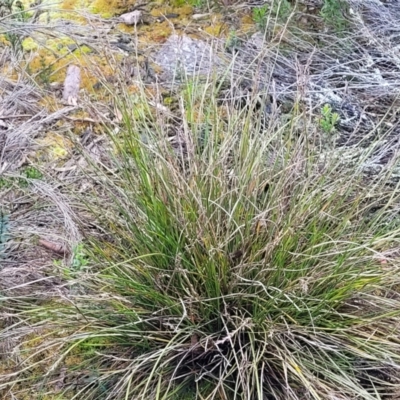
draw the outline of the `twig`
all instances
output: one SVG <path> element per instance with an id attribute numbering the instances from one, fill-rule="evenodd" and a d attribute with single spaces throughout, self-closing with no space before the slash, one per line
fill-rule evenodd
<path id="1" fill-rule="evenodd" d="M 16 115 L 4 116 L 0 116 L 0 119 L 12 119 L 26 117 L 32 117 L 35 115 L 29 114 L 18 114 Z"/>

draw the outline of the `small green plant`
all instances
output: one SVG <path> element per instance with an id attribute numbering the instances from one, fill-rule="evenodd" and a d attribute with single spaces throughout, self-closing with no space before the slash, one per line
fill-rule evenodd
<path id="1" fill-rule="evenodd" d="M 37 75 L 38 82 L 43 85 L 47 87 L 50 83 L 51 76 L 54 70 L 54 66 L 52 64 L 48 66 L 46 59 L 43 55 L 40 55 L 40 71 Z"/>
<path id="2" fill-rule="evenodd" d="M 227 51 L 231 53 L 235 53 L 240 46 L 240 41 L 235 30 L 231 30 L 226 41 L 225 47 Z"/>
<path id="3" fill-rule="evenodd" d="M 265 31 L 266 27 L 267 27 L 268 7 L 267 5 L 262 5 L 264 6 L 257 7 L 253 9 L 252 13 L 253 19 L 255 23 L 260 31 Z"/>
<path id="4" fill-rule="evenodd" d="M 73 250 L 73 254 L 71 266 L 73 270 L 78 271 L 79 271 L 88 264 L 89 261 L 83 245 L 82 243 L 81 243 L 76 246 L 75 246 Z"/>
<path id="5" fill-rule="evenodd" d="M 30 14 L 25 11 L 25 8 L 23 4 L 20 0 L 16 1 L 15 0 L 14 7 L 15 11 L 13 15 L 13 19 L 20 22 L 26 22 L 29 20 L 30 16 Z"/>
<path id="6" fill-rule="evenodd" d="M 39 180 L 43 178 L 43 174 L 36 168 L 32 166 L 27 166 L 22 172 L 22 177 L 18 178 L 18 186 L 21 188 L 27 187 L 29 183 L 29 179 Z"/>
<path id="7" fill-rule="evenodd" d="M 321 9 L 320 13 L 324 20 L 327 25 L 333 27 L 335 31 L 339 33 L 344 31 L 348 26 L 348 21 L 344 18 L 344 14 L 347 10 L 348 4 L 340 0 L 324 0 L 324 3 Z"/>
<path id="8" fill-rule="evenodd" d="M 4 256 L 5 246 L 6 242 L 10 239 L 9 232 L 10 228 L 9 221 L 9 215 L 2 210 L 0 208 L 0 259 L 5 257 Z"/>
<path id="9" fill-rule="evenodd" d="M 289 16 L 292 10 L 292 7 L 288 0 L 281 0 L 273 2 L 273 11 L 274 15 L 275 15 L 282 20 L 286 20 Z"/>
<path id="10" fill-rule="evenodd" d="M 285 21 L 289 16 L 291 12 L 292 8 L 291 4 L 286 0 L 274 0 L 270 6 L 266 4 L 262 6 L 253 8 L 253 19 L 255 23 L 260 31 L 265 31 L 268 23 L 268 19 L 270 16 L 281 21 Z"/>
<path id="11" fill-rule="evenodd" d="M 205 6 L 207 4 L 206 0 L 189 0 L 188 3 L 194 7 L 200 8 Z"/>
<path id="12" fill-rule="evenodd" d="M 12 0 L 0 0 L 0 8 L 5 11 L 2 12 L 12 21 L 23 22 L 29 21 L 30 14 L 26 12 L 23 3 L 19 0 L 16 1 Z M 4 37 L 9 43 L 14 52 L 22 51 L 22 42 L 23 36 L 16 30 L 12 29 L 9 31 L 4 33 Z"/>
<path id="13" fill-rule="evenodd" d="M 63 274 L 65 278 L 69 278 L 71 279 L 76 278 L 77 274 L 89 263 L 89 258 L 86 250 L 83 244 L 81 243 L 73 247 L 71 261 L 69 265 L 65 264 L 65 261 L 60 259 L 58 260 L 53 260 L 53 266 L 61 268 Z"/>
<path id="14" fill-rule="evenodd" d="M 43 174 L 36 168 L 32 166 L 28 166 L 30 167 L 25 168 L 23 172 L 24 175 L 29 179 L 41 179 L 43 178 Z"/>
<path id="15" fill-rule="evenodd" d="M 335 130 L 335 126 L 339 120 L 340 118 L 338 113 L 334 112 L 332 112 L 332 108 L 329 104 L 325 104 L 321 110 L 321 117 L 319 121 L 321 127 L 324 132 L 329 134 L 333 132 Z"/>
<path id="16" fill-rule="evenodd" d="M 18 34 L 10 32 L 6 32 L 4 36 L 7 41 L 9 42 L 11 49 L 15 52 L 22 50 L 22 43 L 21 36 Z"/>
<path id="17" fill-rule="evenodd" d="M 11 187 L 13 183 L 13 182 L 12 178 L 5 177 L 1 177 L 0 180 L 0 189 L 7 189 Z"/>
<path id="18" fill-rule="evenodd" d="M 14 183 L 16 184 L 18 188 L 25 188 L 29 185 L 27 179 L 38 179 L 38 180 L 43 178 L 43 174 L 36 168 L 32 166 L 29 166 L 22 170 L 21 175 L 17 177 L 13 176 L 4 176 L 0 178 L 0 189 L 6 189 L 11 188 Z"/>
<path id="19" fill-rule="evenodd" d="M 179 7 L 184 6 L 188 4 L 194 7 L 202 7 L 206 5 L 208 1 L 204 0 L 175 0 L 170 3 L 174 6 L 177 7 Z"/>

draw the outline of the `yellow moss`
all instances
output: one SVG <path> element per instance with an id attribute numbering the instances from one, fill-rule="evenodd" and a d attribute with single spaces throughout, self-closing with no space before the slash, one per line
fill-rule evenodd
<path id="1" fill-rule="evenodd" d="M 185 6 L 178 8 L 175 9 L 175 12 L 181 16 L 193 15 L 193 7 L 189 5 L 185 5 Z"/>
<path id="2" fill-rule="evenodd" d="M 97 131 L 97 127 L 96 126 L 92 127 L 93 123 L 88 121 L 92 119 L 92 117 L 87 111 L 81 110 L 79 110 L 74 113 L 69 115 L 74 119 L 69 121 L 73 125 L 72 132 L 77 135 L 80 135 L 88 126 L 90 124 L 95 132 Z M 68 146 L 67 150 L 70 150 L 70 147 Z"/>
<path id="3" fill-rule="evenodd" d="M 27 9 L 31 6 L 29 5 L 33 2 L 30 0 L 21 0 L 21 2 L 23 5 L 24 9 Z"/>
<path id="4" fill-rule="evenodd" d="M 19 77 L 19 75 L 17 69 L 12 67 L 12 65 L 8 64 L 6 64 L 0 68 L 0 76 L 5 77 L 13 81 L 18 81 Z"/>
<path id="5" fill-rule="evenodd" d="M 147 44 L 152 42 L 161 43 L 165 42 L 169 36 L 173 33 L 173 29 L 168 21 L 163 21 L 165 22 L 160 23 L 155 26 L 149 26 L 144 28 L 141 32 L 140 43 Z"/>
<path id="6" fill-rule="evenodd" d="M 172 8 L 164 7 L 160 7 L 162 8 L 153 8 L 150 13 L 151 16 L 156 17 L 160 17 L 165 15 L 171 12 L 172 12 Z"/>
<path id="7" fill-rule="evenodd" d="M 60 105 L 58 101 L 55 96 L 51 95 L 47 95 L 49 96 L 44 96 L 39 100 L 38 104 L 44 108 L 50 113 L 57 111 L 60 107 Z"/>
<path id="8" fill-rule="evenodd" d="M 214 14 L 209 22 L 209 25 L 202 29 L 208 34 L 213 36 L 218 37 L 224 34 L 228 31 L 228 26 L 223 20 L 223 16 L 220 14 Z"/>
<path id="9" fill-rule="evenodd" d="M 30 61 L 27 66 L 27 69 L 40 85 L 47 85 L 53 82 L 58 82 L 59 76 L 59 72 L 65 70 L 66 66 L 68 65 L 69 61 L 67 57 L 61 57 L 56 53 L 45 48 L 41 48 Z"/>
<path id="10" fill-rule="evenodd" d="M 250 32 L 254 32 L 256 30 L 256 26 L 254 21 L 251 15 L 249 14 L 247 14 L 243 16 L 240 21 L 240 26 L 239 31 L 242 33 L 246 34 Z"/>
<path id="11" fill-rule="evenodd" d="M 134 0 L 95 0 L 92 5 L 90 9 L 93 12 L 99 14 L 104 18 L 109 18 L 114 16 L 120 13 L 125 12 L 132 6 L 137 2 Z"/>
<path id="12" fill-rule="evenodd" d="M 76 0 L 64 0 L 61 4 L 61 9 L 66 10 L 74 10 L 76 6 Z"/>
<path id="13" fill-rule="evenodd" d="M 175 99 L 174 98 L 169 96 L 170 97 L 165 97 L 163 100 L 163 104 L 167 106 L 171 106 L 175 101 Z"/>
<path id="14" fill-rule="evenodd" d="M 68 65 L 73 64 L 79 65 L 81 70 L 81 83 L 79 87 L 93 93 L 93 85 L 98 82 L 99 77 L 115 76 L 115 72 L 110 64 L 108 59 L 104 56 L 92 53 L 92 49 L 87 46 L 83 46 L 71 53 L 66 46 L 61 46 L 63 40 L 59 44 L 58 54 L 67 53 L 63 56 L 60 56 L 55 52 L 50 51 L 46 49 L 40 49 L 28 64 L 28 70 L 35 78 L 39 84 L 48 84 L 54 82 L 60 83 L 64 81 Z M 116 55 L 115 59 L 118 62 L 122 56 Z M 71 44 L 72 42 L 64 41 L 65 44 Z M 50 46 L 56 47 L 54 41 Z"/>
<path id="15" fill-rule="evenodd" d="M 251 15 L 249 14 L 244 15 L 241 19 L 241 25 L 250 25 L 254 26 L 255 24 L 253 19 Z"/>
<path id="16" fill-rule="evenodd" d="M 76 61 L 78 61 L 81 69 L 81 88 L 85 90 L 90 93 L 95 93 L 93 87 L 99 80 L 103 80 L 107 81 L 108 77 L 115 77 L 115 71 L 113 67 L 109 64 L 106 58 L 100 55 L 93 55 L 85 57 L 81 56 L 82 57 L 76 57 Z M 116 59 L 118 62 L 119 58 L 117 55 Z M 97 95 L 102 92 L 97 91 Z"/>
<path id="17" fill-rule="evenodd" d="M 76 11 L 83 10 L 88 10 L 91 5 L 93 1 L 91 0 L 63 0 L 61 4 L 61 9 L 66 10 L 78 10 Z"/>
<path id="18" fill-rule="evenodd" d="M 159 93 L 158 89 L 157 89 L 154 87 L 148 86 L 150 87 L 145 88 L 144 93 L 145 97 L 143 100 L 143 101 L 148 102 L 147 98 L 148 99 L 154 101 L 154 99 L 156 99 L 158 97 Z"/>
<path id="19" fill-rule="evenodd" d="M 29 334 L 22 338 L 19 344 L 20 353 L 19 356 L 23 366 L 30 367 L 26 374 L 29 380 L 20 382 L 16 381 L 13 385 L 13 389 L 14 393 L 18 393 L 18 399 L 23 400 L 30 400 L 39 398 L 43 400 L 66 400 L 74 395 L 73 391 L 69 391 L 63 395 L 58 394 L 53 382 L 44 385 L 42 389 L 38 385 L 54 363 L 58 360 L 61 354 L 62 340 L 59 341 L 60 345 L 46 347 L 46 343 L 66 337 L 73 332 L 60 331 L 56 331 L 48 329 L 41 329 Z M 59 366 L 61 367 L 75 367 L 85 361 L 85 354 L 81 355 L 77 354 L 72 355 L 68 354 Z M 1 363 L 0 372 L 3 375 L 15 372 L 16 365 Z M 4 399 L 8 399 L 5 393 L 0 390 L 0 398 Z M 38 352 L 39 347 L 43 345 L 43 351 Z"/>
<path id="20" fill-rule="evenodd" d="M 9 41 L 6 39 L 5 35 L 0 35 L 0 44 L 5 45 L 9 46 L 7 45 L 9 45 Z"/>
<path id="21" fill-rule="evenodd" d="M 118 257 L 119 252 L 118 251 L 112 244 L 105 242 L 103 242 L 101 252 L 102 250 L 102 254 L 107 260 L 111 260 L 119 258 Z"/>
<path id="22" fill-rule="evenodd" d="M 127 92 L 130 94 L 139 94 L 140 92 L 140 87 L 139 89 L 138 85 L 132 84 L 127 87 Z"/>
<path id="23" fill-rule="evenodd" d="M 57 6 L 50 9 L 46 12 L 39 15 L 39 22 L 47 24 L 51 21 L 55 21 L 60 19 L 72 21 L 75 21 L 83 25 L 87 23 L 87 18 L 83 15 L 76 11 L 86 11 L 89 9 L 90 1 L 88 0 L 86 1 L 82 0 L 79 2 L 76 0 L 74 5 L 71 1 L 67 0 L 67 3 L 64 8 L 62 2 L 59 7 L 57 3 L 52 4 Z"/>
<path id="24" fill-rule="evenodd" d="M 89 47 L 85 45 L 84 45 L 80 47 L 79 50 L 82 55 L 87 54 L 89 54 L 93 52 L 93 50 Z"/>
<path id="25" fill-rule="evenodd" d="M 286 42 L 291 43 L 292 36 L 289 30 L 285 27 L 276 25 L 273 30 L 273 36 L 271 40 L 271 42 L 275 43 Z"/>
<path id="26" fill-rule="evenodd" d="M 42 330 L 30 334 L 26 336 L 20 346 L 21 352 L 21 356 L 24 360 L 29 357 L 29 365 L 32 365 L 31 374 L 41 376 L 46 372 L 48 368 L 59 356 L 59 346 L 45 347 L 45 343 L 63 335 L 63 332 L 56 332 L 42 329 Z M 38 352 L 38 348 L 43 345 L 43 351 Z"/>
<path id="27" fill-rule="evenodd" d="M 47 50 L 54 52 L 56 54 L 61 55 L 65 55 L 70 53 L 68 46 L 72 45 L 76 45 L 75 41 L 69 37 L 65 36 L 59 36 L 56 38 L 50 39 L 46 41 L 46 46 Z"/>
<path id="28" fill-rule="evenodd" d="M 97 77 L 86 72 L 85 71 L 82 75 L 81 73 L 81 88 L 85 90 L 89 93 L 93 93 L 94 91 L 94 86 L 99 80 Z M 99 94 L 101 93 L 96 93 Z"/>
<path id="29" fill-rule="evenodd" d="M 54 161 L 60 160 L 65 158 L 69 153 L 72 147 L 72 143 L 66 138 L 54 132 L 48 132 L 44 138 L 38 140 L 39 145 L 43 146 L 44 150 L 41 152 L 43 157 L 45 156 L 47 160 Z"/>
<path id="30" fill-rule="evenodd" d="M 124 24 L 125 23 L 121 23 L 117 25 L 118 32 L 119 31 L 120 31 L 124 33 L 133 34 L 136 32 L 136 26 L 132 25 L 132 26 Z"/>
<path id="31" fill-rule="evenodd" d="M 36 41 L 33 38 L 29 37 L 22 41 L 22 47 L 24 51 L 31 51 L 36 50 L 38 49 L 38 45 Z"/>
<path id="32" fill-rule="evenodd" d="M 213 24 L 205 28 L 204 27 L 204 31 L 213 36 L 218 37 L 226 33 L 227 29 L 226 25 L 222 23 L 216 23 L 218 24 Z"/>
<path id="33" fill-rule="evenodd" d="M 80 364 L 84 361 L 84 357 L 82 357 L 82 355 L 73 354 L 75 355 L 69 355 L 65 358 L 64 363 L 65 366 L 68 367 L 75 367 Z"/>

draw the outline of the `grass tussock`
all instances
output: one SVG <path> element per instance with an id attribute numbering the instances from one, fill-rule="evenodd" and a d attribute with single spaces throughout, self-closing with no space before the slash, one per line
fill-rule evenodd
<path id="1" fill-rule="evenodd" d="M 399 295 L 400 280 L 398 258 L 399 223 L 398 219 L 399 187 L 390 180 L 390 167 L 371 179 L 344 163 L 339 152 L 332 156 L 322 152 L 317 134 L 309 135 L 307 115 L 293 109 L 290 120 L 275 122 L 259 112 L 260 99 L 251 99 L 246 108 L 221 100 L 219 85 L 211 78 L 205 83 L 191 82 L 176 94 L 178 106 L 174 115 L 167 114 L 157 98 L 150 104 L 144 92 L 134 102 L 128 94 L 117 103 L 123 120 L 120 132 L 109 132 L 110 150 L 108 164 L 89 160 L 85 172 L 91 192 L 80 198 L 86 213 L 95 218 L 98 235 L 87 235 L 83 254 L 76 257 L 77 270 L 64 268 L 69 294 L 37 304 L 27 297 L 12 300 L 14 319 L 8 323 L 14 328 L 27 324 L 46 338 L 39 343 L 26 339 L 16 372 L 7 375 L 0 389 L 18 392 L 18 383 L 32 381 L 31 387 L 44 398 L 58 392 L 70 399 L 242 399 L 394 399 L 400 384 Z M 358 161 L 369 154 L 367 148 Z"/>

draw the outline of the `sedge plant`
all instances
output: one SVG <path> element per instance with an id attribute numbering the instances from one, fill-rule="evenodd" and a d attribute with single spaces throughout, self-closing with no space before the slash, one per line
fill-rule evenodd
<path id="1" fill-rule="evenodd" d="M 168 137 L 170 117 L 149 103 L 144 89 L 142 93 L 143 112 L 132 111 L 129 95 L 119 98 L 118 106 L 123 116 L 123 127 L 119 133 L 109 135 L 111 146 L 108 165 L 89 163 L 85 179 L 93 182 L 92 190 L 82 203 L 103 234 L 85 234 L 85 265 L 71 283 L 76 289 L 66 301 L 22 309 L 21 313 L 36 329 L 47 327 L 57 334 L 35 348 L 34 367 L 48 365 L 40 380 L 44 393 L 51 392 L 51 380 L 60 368 L 71 378 L 88 374 L 82 384 L 63 388 L 67 399 L 155 399 L 159 400 L 202 399 L 254 400 L 355 399 L 387 399 L 399 388 L 400 346 L 398 328 L 400 319 L 398 246 L 400 226 L 392 211 L 400 199 L 399 185 L 388 185 L 390 170 L 368 185 L 362 173 L 343 164 L 339 157 L 322 156 L 304 128 L 300 134 L 294 128 L 298 114 L 288 124 L 266 125 L 255 107 L 239 108 L 229 103 L 221 103 L 219 81 L 210 76 L 206 82 L 177 92 L 180 107 L 174 120 L 178 128 L 175 138 Z M 14 382 L 32 379 L 30 362 L 26 362 L 8 380 Z M 57 348 L 56 358 L 46 357 L 50 348 Z"/>

